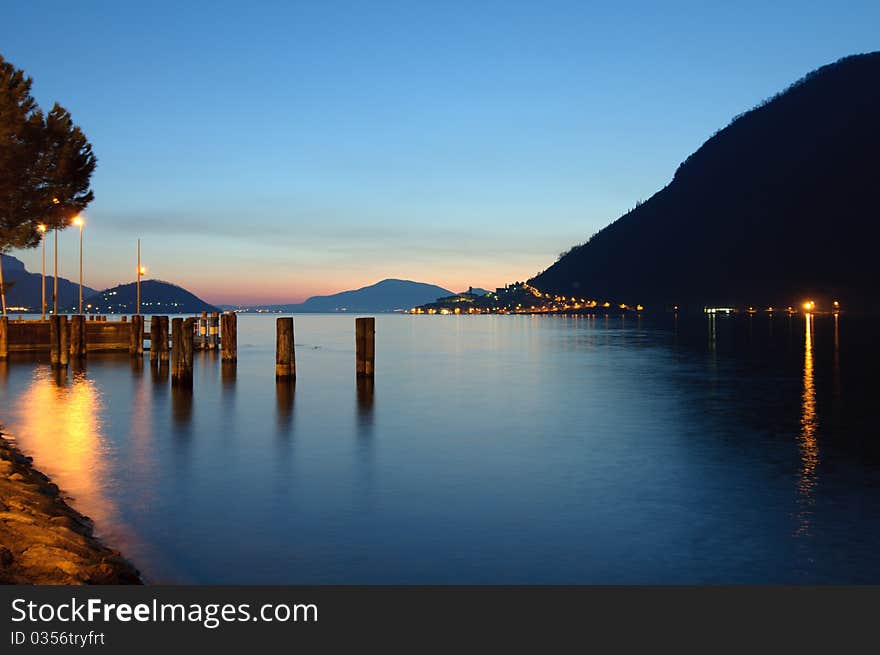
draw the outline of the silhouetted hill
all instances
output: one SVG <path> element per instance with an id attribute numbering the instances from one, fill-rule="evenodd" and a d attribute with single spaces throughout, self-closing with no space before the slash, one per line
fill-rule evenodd
<path id="1" fill-rule="evenodd" d="M 269 308 L 288 312 L 387 312 L 406 309 L 433 301 L 442 296 L 451 295 L 450 291 L 438 286 L 405 280 L 393 279 L 386 279 L 370 286 L 326 296 L 313 296 L 301 304 L 275 305 Z"/>
<path id="2" fill-rule="evenodd" d="M 141 281 L 141 313 L 147 315 L 152 314 L 199 313 L 203 311 L 219 311 L 216 307 L 207 303 L 182 287 L 166 282 L 151 279 Z M 137 305 L 137 294 L 136 283 L 127 283 L 96 293 L 85 300 L 86 312 L 108 314 L 114 313 L 129 314 L 135 313 Z"/>
<path id="3" fill-rule="evenodd" d="M 880 179 L 880 52 L 849 57 L 814 71 L 772 99 L 733 120 L 681 164 L 669 185 L 592 237 L 586 244 L 574 248 L 530 282 L 543 290 L 629 303 L 658 304 L 793 304 L 811 295 L 824 304 L 837 297 L 847 306 L 878 309 L 873 262 L 880 232 L 877 222 Z"/>
<path id="4" fill-rule="evenodd" d="M 28 307 L 32 312 L 39 313 L 41 309 L 41 274 L 27 271 L 23 263 L 17 258 L 3 254 L 2 257 L 3 275 L 7 288 L 7 306 L 12 307 Z M 79 288 L 78 282 L 72 282 L 59 276 L 59 311 L 74 311 L 78 308 Z M 50 311 L 53 305 L 52 296 L 54 283 L 51 273 L 51 266 L 47 261 L 46 294 L 47 307 Z M 83 291 L 84 298 L 96 293 L 94 289 L 84 286 Z"/>

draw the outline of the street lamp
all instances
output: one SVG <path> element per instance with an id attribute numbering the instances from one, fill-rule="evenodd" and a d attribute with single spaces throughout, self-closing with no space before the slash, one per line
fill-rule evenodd
<path id="1" fill-rule="evenodd" d="M 140 238 L 137 241 L 137 304 L 136 312 L 139 316 L 141 312 L 141 297 L 140 286 L 141 276 L 146 273 L 146 268 L 141 265 L 140 254 Z"/>
<path id="2" fill-rule="evenodd" d="M 53 312 L 56 316 L 58 313 L 58 227 L 56 222 L 53 226 L 54 238 L 54 264 L 53 287 Z M 52 202 L 56 205 L 60 204 L 59 198 L 53 198 Z"/>
<path id="3" fill-rule="evenodd" d="M 47 230 L 47 225 L 42 223 L 37 226 L 38 230 L 41 234 L 42 254 L 42 272 L 41 277 L 42 281 L 41 290 L 41 320 L 45 320 L 46 308 L 46 298 L 45 275 L 46 262 L 45 259 L 45 234 Z"/>
<path id="4" fill-rule="evenodd" d="M 80 239 L 79 277 L 79 312 L 80 316 L 83 312 L 83 234 L 84 220 L 81 215 L 77 215 L 72 221 L 73 225 L 79 227 Z"/>

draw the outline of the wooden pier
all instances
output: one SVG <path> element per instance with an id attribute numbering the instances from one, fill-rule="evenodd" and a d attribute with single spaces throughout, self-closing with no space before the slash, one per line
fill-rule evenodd
<path id="1" fill-rule="evenodd" d="M 143 315 L 123 316 L 118 320 L 108 321 L 106 316 L 58 314 L 49 316 L 48 320 L 11 320 L 7 317 L 0 317 L 0 360 L 19 353 L 48 354 L 52 366 L 66 366 L 71 359 L 82 359 L 90 353 L 127 353 L 134 357 L 142 357 L 145 351 L 145 342 L 150 344 L 150 362 L 164 362 L 169 360 L 169 316 L 151 316 L 148 327 Z M 191 318 L 185 327 L 192 332 L 193 349 L 222 350 L 224 360 L 235 361 L 237 354 L 237 317 L 233 312 L 205 317 L 205 339 L 198 339 L 199 323 L 201 319 Z M 221 322 L 224 327 L 222 335 L 220 328 Z"/>
<path id="2" fill-rule="evenodd" d="M 48 354 L 50 363 L 54 368 L 66 368 L 73 360 L 79 366 L 89 353 L 128 353 L 137 364 L 142 366 L 145 341 L 149 342 L 149 358 L 152 365 L 162 367 L 169 362 L 172 384 L 186 388 L 193 385 L 194 350 L 219 351 L 224 367 L 224 378 L 234 380 L 237 357 L 237 316 L 234 312 L 216 313 L 195 317 L 179 317 L 151 316 L 148 329 L 143 315 L 124 316 L 113 322 L 104 317 L 77 315 L 51 315 L 48 320 L 11 320 L 0 316 L 0 360 L 8 359 L 11 354 L 22 353 Z M 355 369 L 358 381 L 368 381 L 371 390 L 375 371 L 375 317 L 355 318 Z M 294 381 L 297 375 L 293 317 L 281 317 L 276 320 L 275 378 L 279 381 Z"/>

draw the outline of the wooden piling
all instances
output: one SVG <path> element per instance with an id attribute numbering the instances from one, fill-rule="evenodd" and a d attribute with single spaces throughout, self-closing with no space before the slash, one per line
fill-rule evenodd
<path id="1" fill-rule="evenodd" d="M 219 312 L 214 311 L 209 318 L 209 327 L 208 331 L 209 341 L 209 348 L 212 350 L 217 350 L 219 345 Z"/>
<path id="2" fill-rule="evenodd" d="M 70 358 L 75 361 L 85 357 L 87 353 L 87 349 L 85 333 L 85 316 L 81 315 L 73 315 L 70 320 L 70 346 L 69 348 Z"/>
<path id="3" fill-rule="evenodd" d="M 296 377 L 293 318 L 289 317 L 277 318 L 276 325 L 276 380 L 281 379 L 291 379 Z"/>
<path id="4" fill-rule="evenodd" d="M 171 358 L 171 371 L 172 381 L 178 381 L 184 374 L 185 370 L 183 349 L 184 339 L 184 318 L 172 318 L 172 336 L 171 345 L 172 349 Z"/>
<path id="5" fill-rule="evenodd" d="M 60 354 L 59 350 L 60 346 L 59 325 L 60 316 L 56 314 L 52 314 L 49 318 L 50 334 L 50 363 L 53 367 L 60 365 Z"/>
<path id="6" fill-rule="evenodd" d="M 144 326 L 144 317 L 141 315 L 131 315 L 131 324 L 129 348 L 129 354 L 133 356 L 143 356 Z"/>
<path id="7" fill-rule="evenodd" d="M 195 341 L 195 348 L 201 350 L 207 349 L 208 345 L 208 315 L 207 311 L 203 311 L 197 322 L 197 335 Z"/>
<path id="8" fill-rule="evenodd" d="M 220 317 L 221 325 L 221 361 L 233 361 L 237 360 L 237 314 L 234 312 L 226 312 Z"/>
<path id="9" fill-rule="evenodd" d="M 59 315 L 59 325 L 58 329 L 59 339 L 59 364 L 63 367 L 68 367 L 70 356 L 69 348 L 70 336 L 70 327 L 67 315 Z"/>
<path id="10" fill-rule="evenodd" d="M 159 327 L 158 340 L 156 344 L 156 348 L 158 352 L 158 358 L 160 362 L 169 362 L 169 316 L 159 316 L 153 318 L 158 320 Z M 151 343 L 151 348 L 155 347 Z"/>
<path id="11" fill-rule="evenodd" d="M 150 326 L 150 354 L 149 358 L 151 363 L 158 363 L 159 357 L 161 321 L 160 317 L 156 316 L 152 316 Z"/>
<path id="12" fill-rule="evenodd" d="M 3 315 L 0 319 L 0 360 L 6 360 L 8 357 L 8 317 Z"/>
<path id="13" fill-rule="evenodd" d="M 187 318 L 183 320 L 182 337 L 182 356 L 183 380 L 188 382 L 191 386 L 193 377 L 193 364 L 194 360 L 193 353 L 193 338 L 195 318 Z"/>
<path id="14" fill-rule="evenodd" d="M 181 366 L 180 364 L 182 356 L 182 340 L 183 318 L 176 317 L 171 320 L 171 361 L 170 365 L 173 381 L 178 377 Z"/>
<path id="15" fill-rule="evenodd" d="M 357 376 L 362 376 L 373 377 L 375 368 L 375 318 L 371 317 L 356 318 L 356 372 Z"/>
<path id="16" fill-rule="evenodd" d="M 150 327 L 150 360 L 152 364 L 161 361 L 168 361 L 168 329 L 167 331 L 168 320 L 168 316 L 152 316 Z"/>

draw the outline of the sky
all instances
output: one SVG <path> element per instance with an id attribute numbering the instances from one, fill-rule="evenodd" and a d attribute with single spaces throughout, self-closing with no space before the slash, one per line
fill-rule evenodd
<path id="1" fill-rule="evenodd" d="M 880 3 L 784 2 L 482 2 L 478 0 L 439 2 L 47 2 L 32 0 L 5 5 L 0 30 L 0 54 L 34 78 L 33 94 L 45 110 L 57 99 L 85 131 L 99 160 L 92 182 L 96 198 L 85 213 L 85 284 L 99 289 L 134 280 L 137 238 L 149 277 L 180 283 L 212 303 L 245 304 L 288 302 L 367 285 L 391 277 L 437 284 L 456 292 L 472 286 L 491 288 L 536 275 L 567 250 L 667 184 L 679 163 L 736 115 L 775 94 L 811 70 L 844 56 L 880 48 Z M 69 229 L 60 235 L 60 275 L 75 279 L 78 271 L 78 234 Z M 13 252 L 33 271 L 40 271 L 39 250 Z"/>

